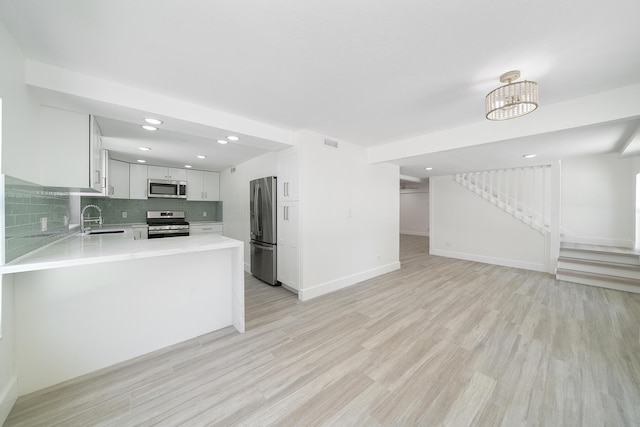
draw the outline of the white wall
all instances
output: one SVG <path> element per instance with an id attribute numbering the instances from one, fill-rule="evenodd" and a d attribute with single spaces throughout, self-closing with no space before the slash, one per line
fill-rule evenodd
<path id="1" fill-rule="evenodd" d="M 220 174 L 220 191 L 223 207 L 224 236 L 245 242 L 244 249 L 245 270 L 250 272 L 250 249 L 249 194 L 249 182 L 254 179 L 269 176 L 277 176 L 277 152 L 271 152 L 250 160 L 235 167 L 235 172 L 231 173 L 231 169 L 227 169 Z"/>
<path id="2" fill-rule="evenodd" d="M 426 182 L 416 183 L 417 188 L 405 189 L 400 189 L 400 233 L 405 234 L 423 236 L 429 236 L 429 198 L 428 181 Z"/>
<path id="3" fill-rule="evenodd" d="M 0 20 L 0 57 L 2 61 L 0 68 L 0 97 L 3 103 L 3 119 L 1 157 L 1 172 L 30 182 L 39 183 L 38 158 L 38 135 L 36 123 L 39 118 L 39 105 L 24 82 L 25 59 L 6 28 Z"/>
<path id="4" fill-rule="evenodd" d="M 562 183 L 561 222 L 564 241 L 569 242 L 617 246 L 633 248 L 635 239 L 635 171 L 633 159 L 619 159 L 617 154 L 607 154 L 562 161 Z"/>
<path id="5" fill-rule="evenodd" d="M 431 209 L 430 226 L 430 254 L 545 272 L 546 247 L 545 237 L 456 182 L 453 176 L 430 177 L 430 205 Z"/>
<path id="6" fill-rule="evenodd" d="M 312 132 L 304 131 L 298 134 L 298 144 L 301 150 L 302 189 L 301 193 L 302 215 L 302 274 L 299 295 L 304 300 L 338 289 L 399 268 L 399 169 L 397 165 L 383 164 L 372 165 L 368 163 L 364 149 L 341 140 L 337 149 L 324 145 L 324 136 Z"/>
<path id="7" fill-rule="evenodd" d="M 0 56 L 2 64 L 0 68 L 0 98 L 2 102 L 2 123 L 0 145 L 0 172 L 29 181 L 38 182 L 37 157 L 37 136 L 34 116 L 37 120 L 37 105 L 24 83 L 24 56 L 0 20 Z M 18 395 L 14 362 L 14 305 L 13 298 L 14 284 L 10 278 L 2 277 L 0 286 L 1 296 L 1 309 L 0 368 L 0 424 L 3 423 Z M 0 220 L 0 238 L 4 243 L 4 210 L 2 210 L 2 220 Z M 0 179 L 1 191 L 4 192 L 4 180 Z M 0 197 L 0 201 L 4 206 L 4 197 Z"/>

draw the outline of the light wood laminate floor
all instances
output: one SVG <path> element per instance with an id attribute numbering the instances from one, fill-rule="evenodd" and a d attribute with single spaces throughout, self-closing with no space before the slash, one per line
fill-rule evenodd
<path id="1" fill-rule="evenodd" d="M 402 269 L 335 293 L 302 303 L 283 288 L 273 288 L 249 277 L 246 284 L 246 334 L 238 334 L 230 327 L 18 399 L 5 426 L 117 426 L 150 425 L 174 426 L 235 425 L 440 426 L 635 426 L 640 425 L 640 295 L 556 281 L 552 275 L 427 255 L 428 238 L 401 236 Z"/>

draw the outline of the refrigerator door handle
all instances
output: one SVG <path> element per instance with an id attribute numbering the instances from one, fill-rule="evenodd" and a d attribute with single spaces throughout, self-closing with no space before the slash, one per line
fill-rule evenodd
<path id="1" fill-rule="evenodd" d="M 253 212 L 251 220 L 252 220 L 252 227 L 251 234 L 255 236 L 259 236 L 258 221 L 257 217 L 258 213 L 258 202 L 257 198 L 258 192 L 258 185 L 254 185 L 253 198 Z"/>
<path id="2" fill-rule="evenodd" d="M 264 245 L 254 242 L 250 242 L 250 245 L 266 250 L 270 251 L 274 251 L 275 247 L 274 245 Z"/>

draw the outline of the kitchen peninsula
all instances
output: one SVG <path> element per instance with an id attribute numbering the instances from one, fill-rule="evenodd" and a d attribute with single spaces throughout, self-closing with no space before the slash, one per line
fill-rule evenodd
<path id="1" fill-rule="evenodd" d="M 134 240 L 130 231 L 124 233 L 86 236 L 77 233 L 1 267 L 0 272 L 13 280 L 15 287 L 15 362 L 21 395 L 193 338 L 212 331 L 233 325 L 238 332 L 244 332 L 244 279 L 243 242 L 213 234 L 206 234 L 166 239 Z"/>

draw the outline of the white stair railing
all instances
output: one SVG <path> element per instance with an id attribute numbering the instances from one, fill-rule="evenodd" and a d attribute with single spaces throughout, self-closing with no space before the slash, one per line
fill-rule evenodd
<path id="1" fill-rule="evenodd" d="M 550 189 L 551 181 L 549 164 L 544 166 L 526 167 L 456 174 L 454 179 L 462 185 L 542 234 L 548 234 L 550 225 Z"/>

